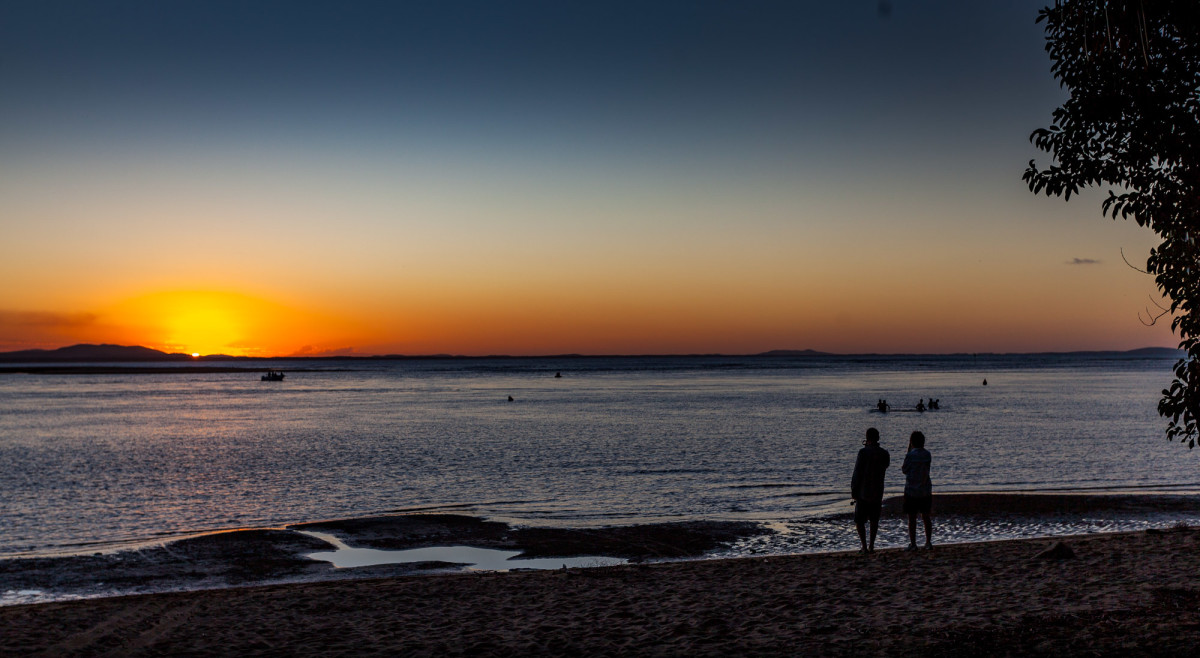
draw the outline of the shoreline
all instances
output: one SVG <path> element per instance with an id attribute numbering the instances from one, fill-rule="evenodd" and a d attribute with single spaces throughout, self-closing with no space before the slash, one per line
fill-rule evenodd
<path id="1" fill-rule="evenodd" d="M 255 530 L 295 530 L 310 527 L 346 527 L 404 517 L 460 517 L 507 524 L 516 528 L 552 528 L 586 530 L 626 526 L 654 526 L 666 524 L 716 521 L 741 523 L 774 524 L 782 520 L 758 515 L 732 514 L 715 518 L 668 515 L 625 516 L 615 519 L 596 519 L 586 515 L 576 519 L 557 519 L 558 523 L 535 517 L 528 518 L 499 509 L 490 512 L 485 504 L 455 503 L 430 506 L 374 511 L 365 515 L 264 523 L 260 525 L 203 528 L 151 533 L 144 536 L 82 540 L 71 543 L 12 549 L 6 553 L 0 552 L 0 561 L 15 559 L 76 557 L 148 548 L 195 538 Z M 937 491 L 935 517 L 942 518 L 953 516 L 1043 518 L 1047 515 L 1071 515 L 1087 512 L 1112 513 L 1200 513 L 1200 482 L 1175 484 L 1164 483 L 1122 486 L 1066 487 L 1026 490 L 1000 489 Z M 853 508 L 848 506 L 849 496 L 831 493 L 801 494 L 803 498 L 837 498 L 844 509 L 834 512 L 829 504 L 794 508 L 793 522 L 852 519 Z M 888 495 L 883 502 L 884 519 L 901 517 L 902 495 Z"/>
<path id="2" fill-rule="evenodd" d="M 508 552 L 512 560 L 559 558 L 576 566 L 624 561 L 639 563 L 688 559 L 713 560 L 758 556 L 827 555 L 858 548 L 850 511 L 787 522 L 714 520 L 661 522 L 618 526 L 552 527 L 523 525 L 458 514 L 400 514 L 298 523 L 279 527 L 224 530 L 144 543 L 118 550 L 0 558 L 0 606 L 136 594 L 207 590 L 260 584 L 357 580 L 367 578 L 408 576 L 467 569 L 469 565 L 455 547 Z M 1166 528 L 1182 524 L 1200 525 L 1200 496 L 1183 494 L 1126 494 L 956 493 L 935 497 L 935 542 L 944 545 L 978 544 L 996 541 L 1091 536 Z M 900 498 L 886 499 L 878 547 L 883 550 L 906 543 L 906 521 L 900 513 Z M 488 569 L 558 566 L 544 562 L 494 562 Z M 400 556 L 421 549 L 419 557 Z"/>
<path id="3" fill-rule="evenodd" d="M 448 574 L 246 587 L 0 607 L 0 648 L 6 653 L 88 654 L 104 651 L 137 656 L 177 652 L 198 655 L 354 654 L 373 653 L 502 655 L 584 653 L 679 655 L 974 655 L 999 652 L 1015 655 L 1154 655 L 1187 653 L 1200 637 L 1200 573 L 1185 561 L 1200 548 L 1200 529 L 1181 529 L 940 545 L 929 551 L 881 550 L 869 557 L 846 552 L 717 560 L 699 560 L 536 572 Z M 1038 556 L 1057 544 L 1065 545 L 1073 556 Z"/>

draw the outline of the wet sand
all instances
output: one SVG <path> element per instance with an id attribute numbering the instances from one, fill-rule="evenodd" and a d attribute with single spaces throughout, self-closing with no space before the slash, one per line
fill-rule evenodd
<path id="1" fill-rule="evenodd" d="M 1188 655 L 1200 641 L 1200 530 L 1183 528 L 1120 534 L 940 546 L 931 551 L 885 550 L 870 556 L 846 553 L 645 564 L 565 571 L 455 574 L 225 589 L 0 608 L 0 654 L 7 655 L 441 655 L 974 655 Z M 1061 540 L 1066 548 L 1038 557 Z"/>
<path id="2" fill-rule="evenodd" d="M 338 580 L 407 575 L 455 567 L 448 561 L 381 564 L 338 570 L 328 562 L 311 559 L 307 555 L 333 550 L 330 544 L 303 531 L 327 532 L 355 547 L 396 550 L 465 545 L 518 552 L 524 558 L 605 556 L 640 561 L 697 557 L 736 540 L 769 532 L 756 523 L 728 521 L 694 521 L 578 529 L 566 528 L 521 528 L 468 516 L 445 514 L 410 514 L 315 522 L 274 529 L 246 529 L 212 533 L 126 550 L 82 555 L 0 558 L 0 602 L 26 602 L 40 598 L 144 593 L 302 581 Z M 10 594 L 24 591 L 39 593 L 23 597 Z"/>

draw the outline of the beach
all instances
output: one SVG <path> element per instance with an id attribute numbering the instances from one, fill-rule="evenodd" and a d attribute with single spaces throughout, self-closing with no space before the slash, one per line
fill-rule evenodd
<path id="1" fill-rule="evenodd" d="M 0 608 L 0 653 L 7 655 L 571 655 L 1182 655 L 1193 651 L 1200 634 L 1200 570 L 1194 560 L 1200 545 L 1200 530 L 1182 527 L 1141 532 L 934 546 L 932 551 L 881 550 L 866 557 L 855 552 L 623 565 L 612 567 L 531 572 L 445 574 L 238 588 L 121 597 Z"/>

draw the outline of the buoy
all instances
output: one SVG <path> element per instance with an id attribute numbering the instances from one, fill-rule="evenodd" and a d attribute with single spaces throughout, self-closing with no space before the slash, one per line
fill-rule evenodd
<path id="1" fill-rule="evenodd" d="M 510 402 L 514 401 L 514 399 L 511 395 L 509 396 L 508 396 L 507 400 Z"/>

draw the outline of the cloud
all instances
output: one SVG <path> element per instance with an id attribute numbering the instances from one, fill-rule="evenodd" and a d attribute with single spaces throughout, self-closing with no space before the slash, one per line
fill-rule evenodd
<path id="1" fill-rule="evenodd" d="M 1100 260 L 1089 258 L 1074 258 L 1071 260 L 1066 262 L 1067 265 L 1094 265 L 1102 263 Z"/>
<path id="2" fill-rule="evenodd" d="M 354 347 L 347 347 L 336 349 L 327 349 L 321 350 L 311 345 L 306 345 L 288 356 L 297 357 L 319 357 L 342 356 L 353 356 L 358 354 Z"/>
<path id="3" fill-rule="evenodd" d="M 0 350 L 10 350 L 44 348 L 54 348 L 83 340 L 95 334 L 102 333 L 98 316 L 91 313 L 69 313 L 34 311 L 19 311 L 0 309 Z"/>
<path id="4" fill-rule="evenodd" d="M 91 313 L 66 313 L 15 311 L 0 309 L 0 327 L 23 327 L 45 329 L 77 329 L 92 326 L 96 324 L 98 316 Z"/>

